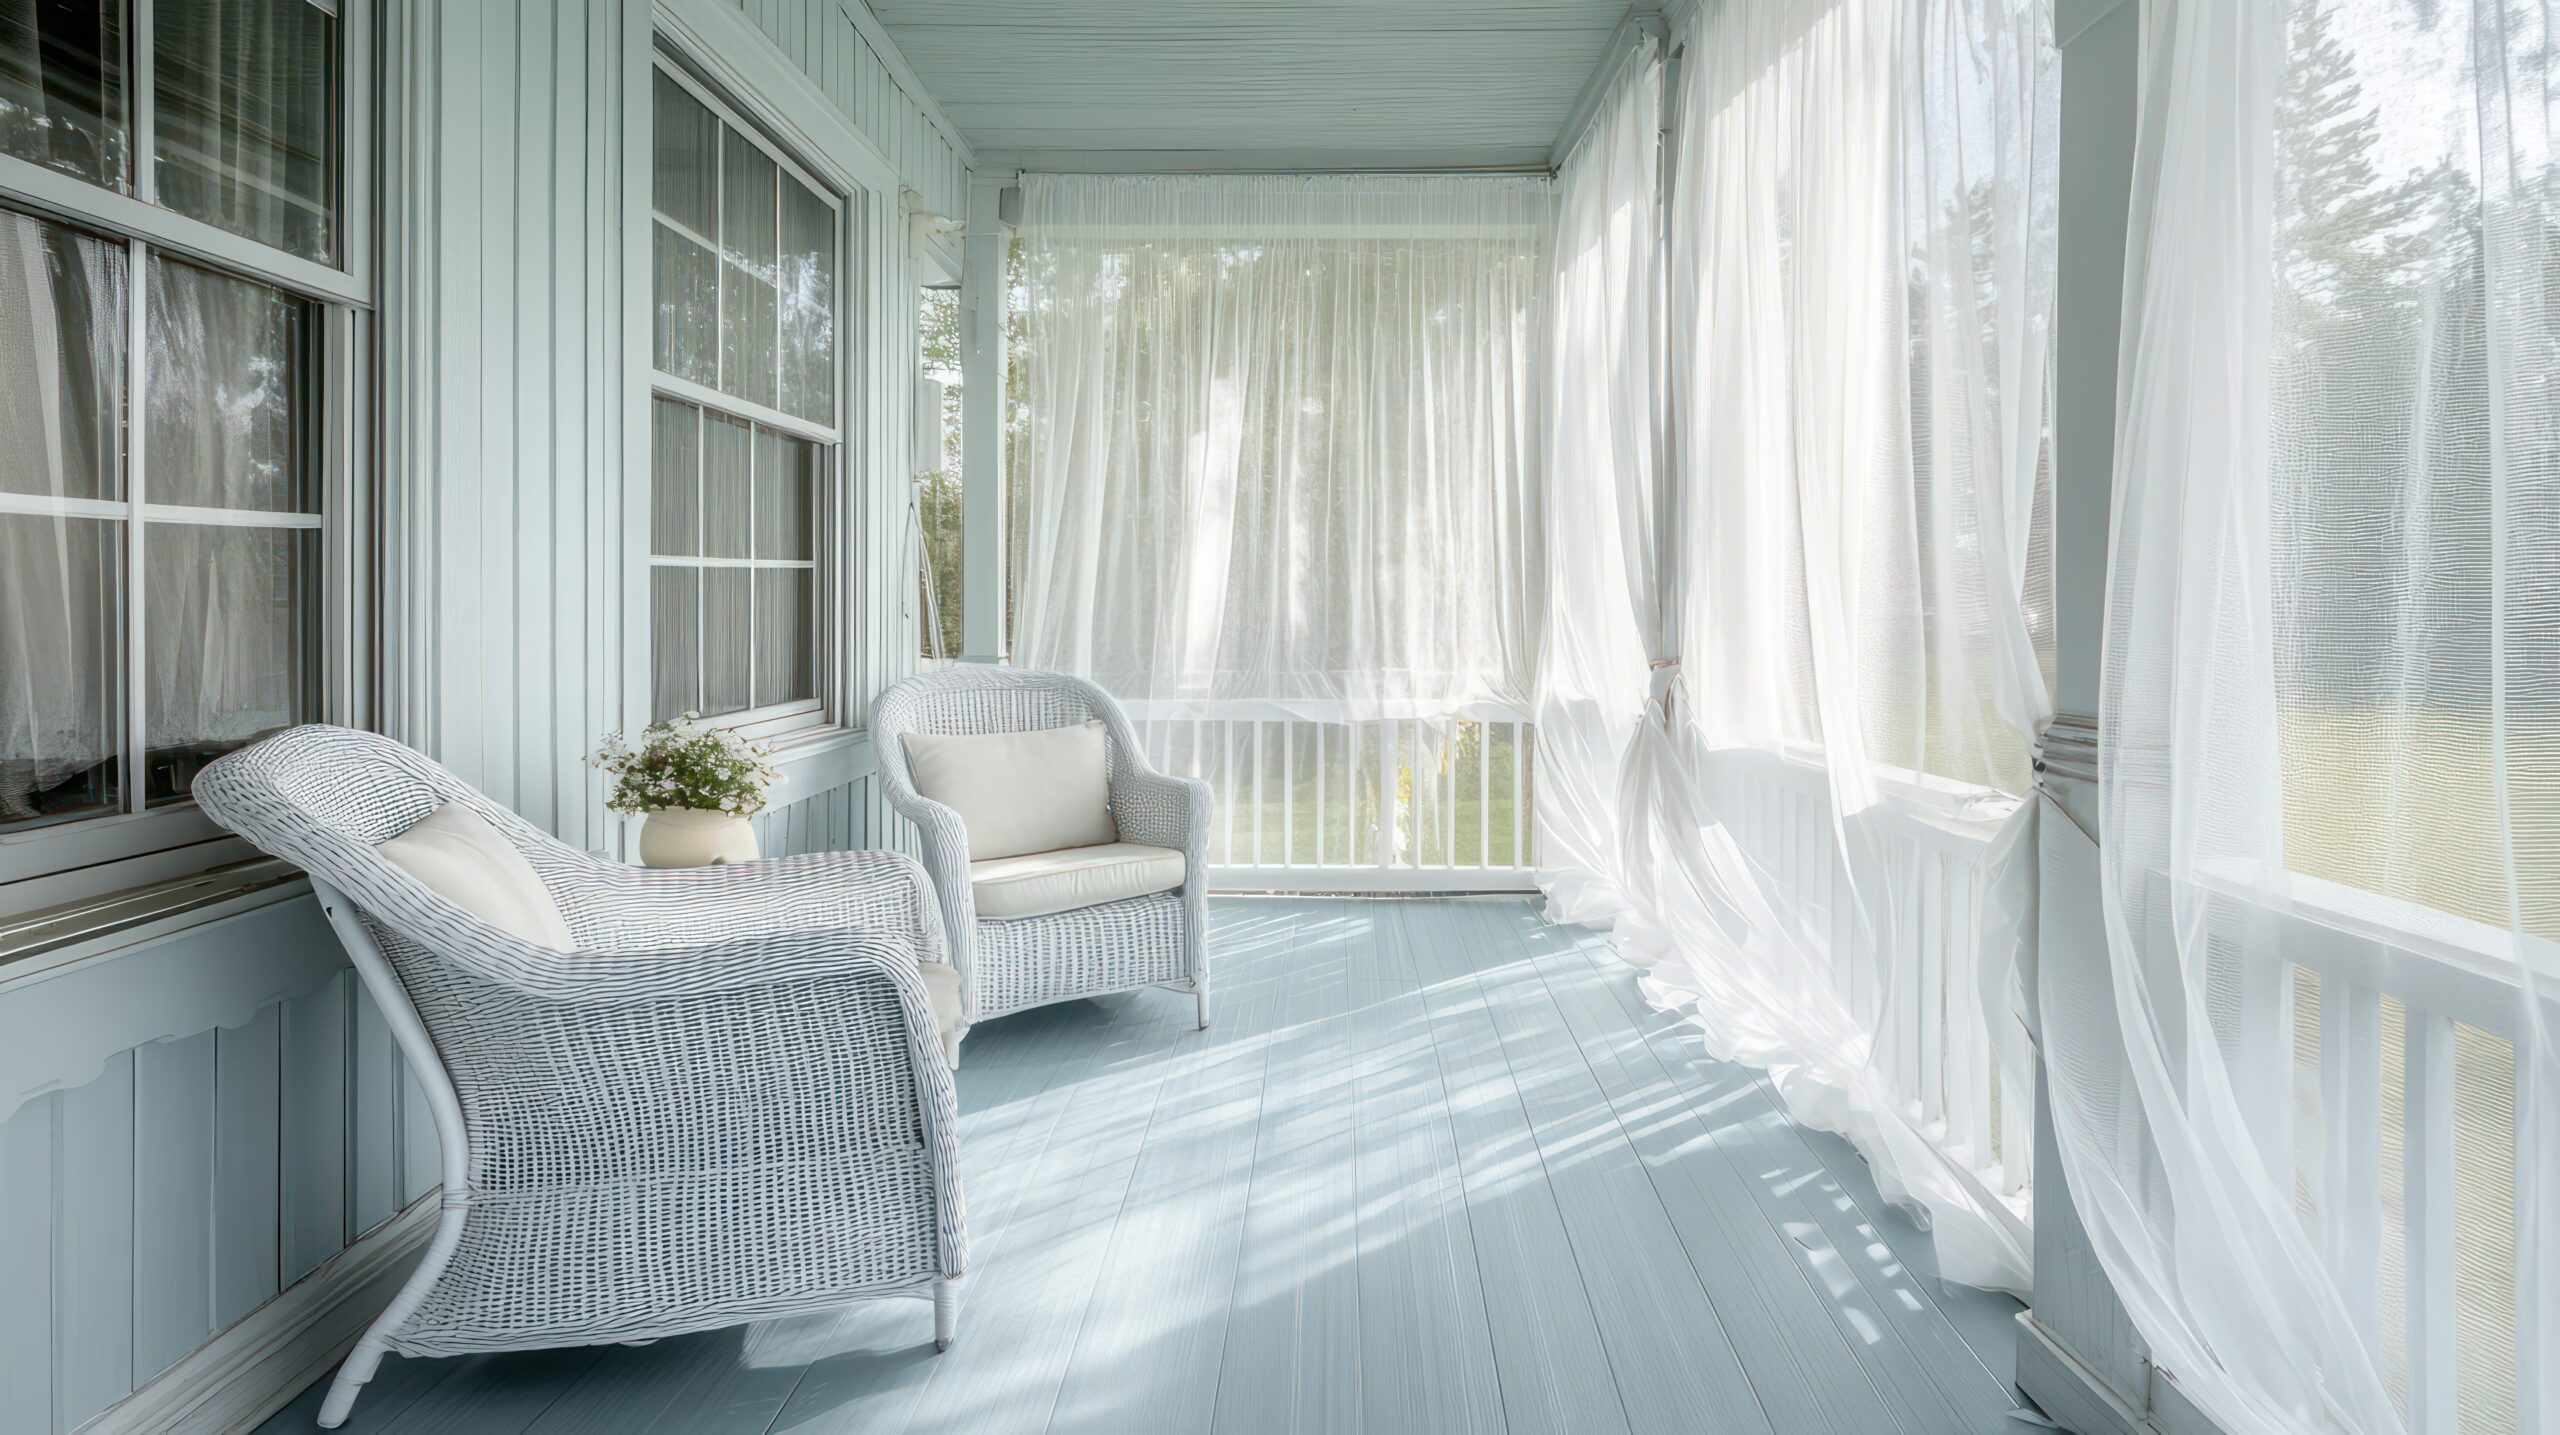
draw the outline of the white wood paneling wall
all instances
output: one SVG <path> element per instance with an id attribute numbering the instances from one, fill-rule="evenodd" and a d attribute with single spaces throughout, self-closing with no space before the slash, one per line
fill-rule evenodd
<path id="1" fill-rule="evenodd" d="M 33 1046 L 25 1027 L 47 1030 L 64 1080 L 52 1088 L 14 1063 L 0 1096 L 0 1435 L 59 1435 L 82 1424 L 432 1189 L 438 1176 L 429 1117 L 380 1016 L 349 971 L 308 959 L 331 938 L 307 894 L 96 962 L 74 965 L 5 993 L 13 1041 Z M 102 1054 L 84 1048 L 81 1029 L 111 1029 L 111 1014 L 147 1008 L 171 984 L 186 988 L 205 1015 L 203 1029 Z M 231 993 L 282 993 L 237 1009 Z"/>
<path id="2" fill-rule="evenodd" d="M 625 500 L 627 466 L 646 462 L 644 376 L 628 372 L 627 225 L 632 181 L 624 162 L 625 125 L 647 112 L 648 8 L 600 0 L 528 0 L 506 7 L 417 0 L 396 8 L 391 30 L 386 280 L 386 727 L 537 822 L 583 848 L 610 844 L 599 784 L 581 757 L 625 715 L 625 570 L 634 535 Z"/>

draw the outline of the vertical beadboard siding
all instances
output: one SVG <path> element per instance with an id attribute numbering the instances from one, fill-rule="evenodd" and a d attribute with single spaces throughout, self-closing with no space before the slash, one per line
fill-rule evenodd
<path id="1" fill-rule="evenodd" d="M 903 59 L 891 63 L 846 6 L 861 0 L 738 0 L 740 8 L 788 58 L 823 89 L 844 117 L 892 159 L 904 186 L 917 192 L 923 210 L 955 218 L 964 214 L 970 158 L 964 144 L 943 121 L 928 96 L 902 79 Z"/>
<path id="2" fill-rule="evenodd" d="M 425 1110 L 402 1096 L 415 1083 L 390 1047 L 379 1011 L 344 971 L 311 990 L 258 1007 L 241 1023 L 143 1044 L 110 1056 L 85 1083 L 28 1098 L 0 1123 L 0 1435 L 59 1435 L 85 1422 L 327 1259 L 438 1179 Z M 197 960 L 249 966 L 282 961 L 260 950 L 309 938 L 315 925 L 307 897 L 218 930 L 171 937 Z M 69 1006 L 122 1002 L 148 967 L 125 959 L 56 980 L 83 983 Z"/>
<path id="3" fill-rule="evenodd" d="M 582 759 L 598 734 L 622 724 L 628 683 L 624 669 L 626 464 L 642 378 L 626 371 L 624 98 L 648 62 L 647 9 L 596 0 L 531 0 L 505 7 L 417 0 L 395 32 L 388 120 L 394 157 L 385 321 L 389 362 L 390 639 L 389 728 L 564 839 L 589 848 L 608 842 L 600 785 Z"/>

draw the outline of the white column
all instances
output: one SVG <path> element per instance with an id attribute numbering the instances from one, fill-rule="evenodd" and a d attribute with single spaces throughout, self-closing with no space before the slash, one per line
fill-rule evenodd
<path id="1" fill-rule="evenodd" d="M 961 443 L 965 531 L 963 650 L 968 660 L 994 662 L 1005 658 L 1006 538 L 1004 528 L 1004 388 L 1007 365 L 1006 342 L 1007 258 L 1013 230 L 999 217 L 1000 199 L 1011 175 L 972 177 L 963 249 L 961 354 L 963 400 Z"/>

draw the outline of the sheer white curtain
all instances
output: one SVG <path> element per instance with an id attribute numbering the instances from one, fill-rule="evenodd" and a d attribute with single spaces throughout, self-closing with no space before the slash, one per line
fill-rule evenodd
<path id="1" fill-rule="evenodd" d="M 1624 788 L 1632 749 L 1644 725 L 1649 664 L 1667 654 L 1655 544 L 1660 294 L 1659 132 L 1663 68 L 1647 36 L 1625 55 L 1591 125 L 1559 172 L 1556 227 L 1550 253 L 1548 333 L 1552 356 L 1544 371 L 1548 549 L 1547 615 L 1535 710 L 1541 786 L 1535 813 L 1541 882 L 1556 920 L 1604 923 L 1626 909 L 1626 825 L 1636 805 Z"/>
<path id="2" fill-rule="evenodd" d="M 1603 879 L 1558 867 L 1547 875 L 1557 914 L 1593 920 L 1614 894 L 1621 951 L 1648 965 L 1651 996 L 1690 1013 L 1714 1053 L 1768 1068 L 1798 1117 L 1845 1134 L 1869 1157 L 1884 1192 L 1929 1219 L 1948 1278 L 2023 1291 L 2030 1259 L 2020 1186 L 2001 1161 L 2019 1162 L 2028 1050 L 2010 996 L 2033 878 L 2023 859 L 2028 733 L 2049 707 L 2039 651 L 2049 585 L 2042 522 L 2056 68 L 2045 7 L 2025 0 L 1739 0 L 1705 7 L 1688 40 L 1670 218 L 1669 405 L 1677 475 L 1676 558 L 1618 627 L 1606 670 L 1589 677 L 1565 640 L 1548 644 L 1550 689 L 1626 674 L 1651 602 L 1669 585 L 1674 676 L 1654 685 L 1668 699 L 1627 743 L 1613 812 L 1587 780 L 1569 810 Z M 1553 479 L 1558 589 L 1578 580 L 1595 603 L 1612 586 L 1587 565 L 1642 563 L 1645 503 L 1624 498 L 1634 460 L 1591 445 L 1559 446 Z M 1559 272 L 1605 262 L 1606 231 L 1575 233 L 1574 198 L 1611 183 L 1606 129 L 1567 166 Z M 1644 292 L 1565 289 L 1557 330 L 1606 333 Z M 1559 364 L 1557 412 L 1606 416 L 1617 398 L 1607 366 Z M 1609 763 L 1554 751 L 1543 806 L 1570 771 L 1604 773 Z M 1608 714 L 1621 723 L 1636 697 L 1623 690 Z"/>
<path id="3" fill-rule="evenodd" d="M 2110 961 L 2041 973 L 2042 1030 L 2057 1136 L 2091 1243 L 2154 1355 L 2192 1401 L 2232 1431 L 2553 1430 L 2560 1347 L 2560 1068 L 2549 1025 L 2560 930 L 2560 348 L 2560 41 L 2550 10 L 2495 0 L 2295 0 L 2263 5 L 2151 0 L 2129 257 L 2102 724 L 2102 872 Z M 2420 1270 L 2422 1228 L 2450 1236 Z"/>
<path id="4" fill-rule="evenodd" d="M 1526 707 L 1542 606 L 1535 374 L 1550 193 L 1545 180 L 1476 178 L 1118 177 L 1025 176 L 1022 289 L 1028 368 L 1026 563 L 1014 651 L 1021 664 L 1088 675 L 1155 720 L 1194 716 L 1433 720 Z"/>

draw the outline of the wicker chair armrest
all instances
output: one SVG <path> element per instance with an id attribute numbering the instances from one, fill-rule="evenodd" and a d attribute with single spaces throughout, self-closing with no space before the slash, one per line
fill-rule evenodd
<path id="1" fill-rule="evenodd" d="M 970 994 L 964 1020 L 974 1022 L 976 1016 L 974 995 L 975 915 L 969 868 L 970 859 L 965 824 L 957 811 L 895 782 L 884 784 L 884 791 L 893 809 L 917 828 L 922 866 L 937 900 L 950 963 L 957 969 L 964 993 Z"/>
<path id="2" fill-rule="evenodd" d="M 512 1185 L 562 1187 L 609 1179 L 692 1180 L 779 1157 L 850 1156 L 858 1148 L 921 1140 L 934 1172 L 940 1273 L 957 1276 L 967 1263 L 953 1076 L 911 942 L 873 929 L 807 932 L 661 953 L 563 954 L 514 985 L 535 1000 L 478 1004 L 479 1040 L 507 1045 L 502 1068 L 480 1063 L 465 1081 L 462 1102 Z M 607 1151 L 580 1153 L 560 1132 L 577 1126 L 601 1126 L 624 1133 Z"/>
<path id="3" fill-rule="evenodd" d="M 1114 780 L 1111 792 L 1114 819 L 1123 841 L 1183 850 L 1195 868 L 1204 863 L 1213 802 L 1210 786 L 1204 781 L 1167 775 L 1149 770 L 1123 770 Z"/>
<path id="4" fill-rule="evenodd" d="M 516 943 L 499 962 L 468 951 L 452 950 L 442 955 L 475 979 L 551 1003 L 600 1005 L 642 1003 L 827 980 L 892 967 L 900 970 L 920 1003 L 925 1001 L 921 978 L 913 970 L 925 960 L 939 960 L 938 947 L 915 932 L 865 925 L 749 933 L 708 943 L 619 950 L 585 949 L 561 952 Z M 930 1006 L 919 1006 L 929 1030 Z"/>
<path id="5" fill-rule="evenodd" d="M 588 860 L 544 874 L 583 948 L 609 951 L 662 949 L 680 938 L 704 945 L 747 931 L 768 936 L 792 932 L 871 927 L 917 932 L 932 944 L 927 960 L 944 960 L 939 923 L 927 934 L 921 912 L 934 906 L 931 884 L 912 857 L 895 851 L 841 851 L 800 855 L 742 864 L 689 869 L 648 869 Z"/>

